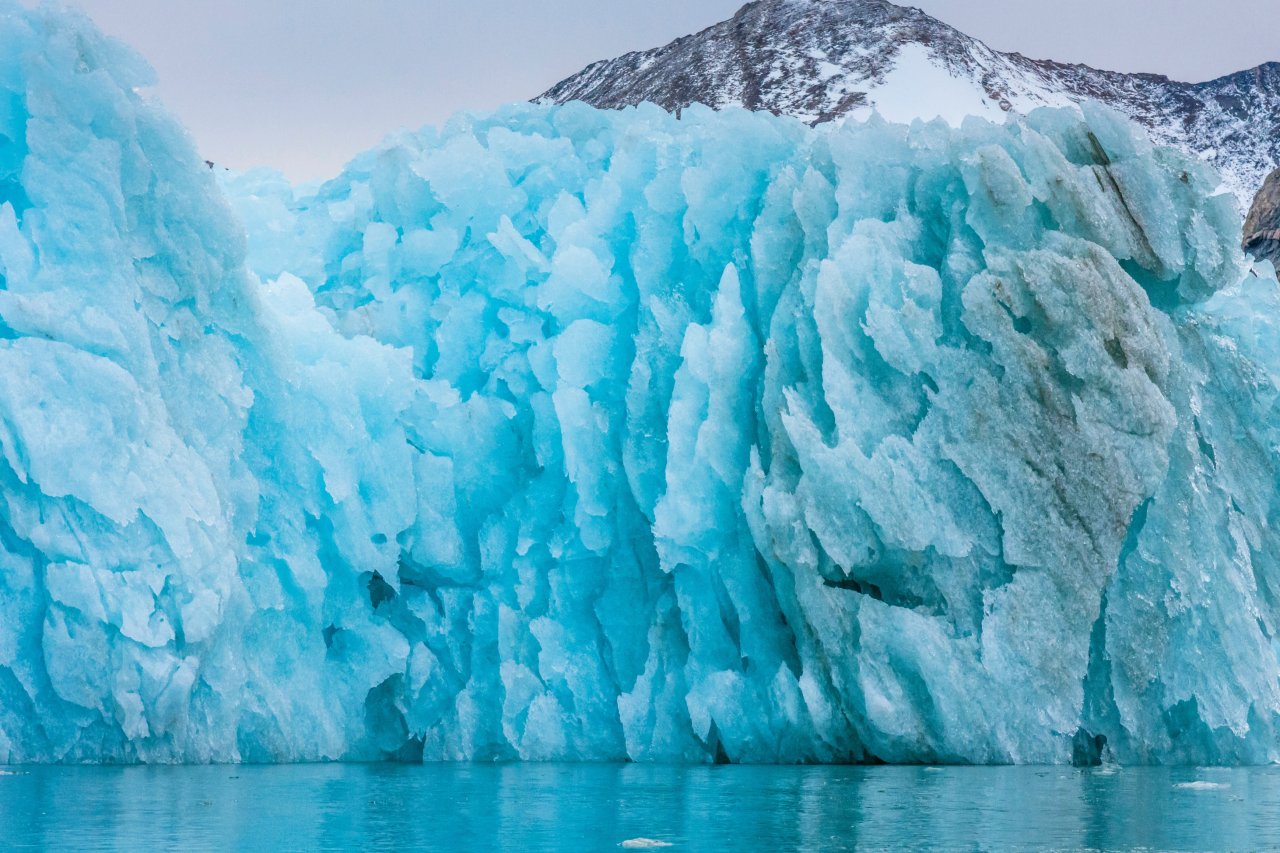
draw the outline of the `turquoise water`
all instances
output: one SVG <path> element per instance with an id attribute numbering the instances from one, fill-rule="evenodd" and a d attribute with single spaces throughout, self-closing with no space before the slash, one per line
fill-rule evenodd
<path id="1" fill-rule="evenodd" d="M 669 843 L 675 851 L 825 851 L 893 849 L 976 850 L 1243 850 L 1280 849 L 1280 768 L 1079 770 L 1068 768 L 813 768 L 506 765 L 321 765 L 282 767 L 86 768 L 12 768 L 0 774 L 0 847 L 21 849 L 118 850 L 163 849 L 521 851 L 616 851 L 624 841 L 646 838 Z"/>

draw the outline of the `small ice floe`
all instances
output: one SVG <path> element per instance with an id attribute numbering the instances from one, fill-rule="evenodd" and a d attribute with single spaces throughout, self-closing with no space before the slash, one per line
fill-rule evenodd
<path id="1" fill-rule="evenodd" d="M 625 849 L 650 849 L 665 848 L 673 846 L 671 843 L 659 840 L 642 837 L 622 841 L 619 846 Z"/>
<path id="2" fill-rule="evenodd" d="M 1230 787 L 1229 783 L 1225 783 L 1206 781 L 1193 781 L 1174 784 L 1174 788 L 1184 790 L 1219 790 L 1226 789 Z"/>

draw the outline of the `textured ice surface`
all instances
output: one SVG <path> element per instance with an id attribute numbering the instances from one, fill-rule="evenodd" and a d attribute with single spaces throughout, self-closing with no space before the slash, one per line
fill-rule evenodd
<path id="1" fill-rule="evenodd" d="M 392 139 L 322 188 L 296 193 L 269 172 L 225 177 L 234 215 L 179 128 L 134 93 L 148 73 L 138 60 L 73 18 L 1 6 L 0 215 L 0 757 L 15 760 L 266 760 L 344 758 L 771 760 L 1244 762 L 1279 759 L 1277 472 L 1280 290 L 1269 269 L 1245 270 L 1233 205 L 1204 165 L 1151 144 L 1112 113 L 1041 111 L 1011 126 L 866 123 L 828 130 L 744 112 L 519 107 Z"/>

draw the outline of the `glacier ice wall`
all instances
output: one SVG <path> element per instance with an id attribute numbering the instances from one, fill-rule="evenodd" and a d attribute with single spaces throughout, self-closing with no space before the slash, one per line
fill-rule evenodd
<path id="1" fill-rule="evenodd" d="M 211 174 L 177 124 L 134 92 L 151 80 L 145 64 L 75 16 L 49 11 L 27 13 L 6 2 L 0 15 L 0 366 L 0 761 L 278 759 L 362 754 L 369 749 L 363 702 L 389 665 L 403 670 L 406 639 L 376 619 L 362 585 L 369 571 L 394 571 L 400 551 L 393 538 L 415 518 L 414 483 L 400 476 L 416 462 L 397 418 L 414 396 L 409 356 L 367 338 L 345 340 L 316 312 L 306 288 L 285 279 L 262 288 L 245 272 L 245 241 Z M 356 640 L 329 656 L 324 627 L 348 625 Z"/>
<path id="2" fill-rule="evenodd" d="M 305 279 L 336 329 L 410 349 L 426 400 L 407 416 L 421 448 L 444 471 L 443 503 L 421 514 L 382 609 L 390 620 L 441 626 L 446 638 L 425 645 L 457 687 L 400 694 L 397 707 L 429 757 L 629 757 L 635 759 L 1093 761 L 1104 751 L 1125 761 L 1255 761 L 1273 757 L 1277 689 L 1267 532 L 1274 478 L 1265 408 L 1246 411 L 1270 384 L 1264 348 L 1247 354 L 1206 304 L 1256 305 L 1275 282 L 1244 278 L 1230 203 L 1201 166 L 1150 144 L 1102 111 L 1038 113 L 1018 126 L 852 126 L 825 133 L 745 113 L 600 113 L 574 106 L 557 112 L 519 109 L 392 141 L 316 192 L 295 196 L 268 173 L 231 178 L 231 197 L 265 248 L 249 258 L 265 279 L 287 270 Z"/>
<path id="3" fill-rule="evenodd" d="M 257 761 L 337 758 L 730 761 L 1249 762 L 1280 759 L 1276 510 L 1279 287 L 1268 269 L 1248 270 L 1236 247 L 1239 219 L 1205 165 L 1159 148 L 1111 113 L 1042 111 L 1009 126 L 863 123 L 814 131 L 794 121 L 739 112 L 517 107 L 392 139 L 322 187 L 298 192 L 268 172 L 214 178 L 177 126 L 135 92 L 150 72 L 77 17 L 0 5 L 0 268 L 0 757 L 16 761 Z"/>

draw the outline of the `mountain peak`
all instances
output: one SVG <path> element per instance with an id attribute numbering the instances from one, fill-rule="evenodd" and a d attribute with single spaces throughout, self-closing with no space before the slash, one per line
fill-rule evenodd
<path id="1" fill-rule="evenodd" d="M 718 109 L 735 106 L 793 116 L 811 124 L 878 113 L 893 121 L 941 118 L 954 123 L 971 114 L 999 120 L 1006 114 L 1094 100 L 1109 104 L 1147 127 L 1157 142 L 1178 146 L 1215 164 L 1245 209 L 1266 174 L 1280 162 L 1280 61 L 1203 83 L 1183 83 L 1155 74 L 1126 74 L 1000 52 L 917 9 L 883 0 L 757 0 L 740 8 L 732 18 L 658 48 L 596 63 L 545 92 L 537 101 L 559 103 L 579 99 L 600 108 L 619 108 L 649 101 L 675 113 L 696 102 Z"/>
<path id="2" fill-rule="evenodd" d="M 580 99 L 599 107 L 620 107 L 648 100 L 674 112 L 696 102 L 717 108 L 737 106 L 795 116 L 814 124 L 838 118 L 866 105 L 864 81 L 881 79 L 893 66 L 903 45 L 918 44 L 957 58 L 976 50 L 991 53 L 986 47 L 915 8 L 896 5 L 886 0 L 757 0 L 742 7 L 731 19 L 653 50 L 628 54 L 615 60 L 597 63 L 546 92 L 539 100 L 556 102 Z"/>

